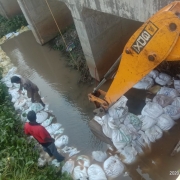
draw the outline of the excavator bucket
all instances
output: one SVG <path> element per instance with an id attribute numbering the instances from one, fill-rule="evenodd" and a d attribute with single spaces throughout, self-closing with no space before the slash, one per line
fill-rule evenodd
<path id="1" fill-rule="evenodd" d="M 162 9 L 144 23 L 133 35 L 129 40 L 126 45 L 123 51 L 121 61 L 115 77 L 107 93 L 103 92 L 104 96 L 104 100 L 97 97 L 92 94 L 89 94 L 89 99 L 105 109 L 107 109 L 113 104 L 126 92 L 131 88 L 152 70 L 159 65 L 162 61 L 166 60 L 180 60 L 180 42 L 179 38 L 180 30 L 180 2 L 175 1 Z"/>

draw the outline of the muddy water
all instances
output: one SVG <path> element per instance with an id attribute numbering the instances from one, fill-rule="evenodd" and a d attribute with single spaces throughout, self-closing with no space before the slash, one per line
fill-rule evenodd
<path id="1" fill-rule="evenodd" d="M 103 149 L 103 143 L 96 139 L 88 128 L 87 122 L 93 117 L 93 112 L 94 106 L 88 101 L 87 94 L 92 90 L 93 86 L 87 86 L 79 85 L 77 82 L 79 78 L 79 75 L 77 71 L 70 69 L 66 67 L 66 63 L 63 56 L 59 52 L 51 50 L 48 45 L 42 46 L 38 45 L 30 31 L 25 33 L 24 33 L 19 36 L 8 41 L 1 47 L 5 51 L 12 61 L 12 62 L 18 69 L 18 73 L 28 78 L 38 86 L 41 92 L 41 96 L 45 98 L 50 105 L 49 109 L 53 110 L 53 113 L 56 117 L 58 122 L 60 122 L 65 129 L 64 135 L 65 134 L 69 136 L 69 145 L 77 147 L 84 154 L 90 153 L 92 149 Z"/>
<path id="2" fill-rule="evenodd" d="M 66 67 L 65 59 L 59 52 L 51 51 L 47 45 L 41 46 L 37 44 L 31 32 L 26 32 L 17 37 L 7 41 L 6 43 L 2 45 L 2 48 L 7 54 L 18 69 L 18 73 L 28 78 L 38 85 L 39 89 L 41 90 L 41 94 L 47 101 L 50 105 L 50 109 L 52 110 L 58 121 L 62 124 L 65 129 L 65 134 L 69 135 L 69 145 L 74 146 L 81 150 L 81 154 L 91 155 L 90 154 L 92 150 L 101 150 L 106 148 L 105 144 L 96 139 L 89 129 L 87 123 L 93 116 L 92 112 L 95 107 L 87 100 L 87 94 L 92 91 L 94 86 L 85 86 L 77 84 L 79 76 L 77 72 Z M 132 178 L 128 177 L 120 177 L 116 180 L 127 180 L 131 179 L 136 180 L 144 180 L 142 179 L 151 180 L 175 180 L 177 176 L 170 176 L 170 171 L 177 171 L 180 167 L 180 153 L 173 157 L 170 156 L 172 150 L 180 138 L 180 123 L 178 122 L 173 128 L 163 135 L 163 137 L 155 143 L 152 143 L 151 150 L 144 148 L 145 154 L 141 156 L 138 156 L 136 161 L 134 164 L 127 166 L 127 170 L 129 171 Z M 131 112 L 136 113 L 141 110 L 144 102 L 138 99 L 144 99 L 145 93 L 141 91 L 131 92 L 127 93 L 129 100 L 129 104 Z M 103 88 L 106 90 L 107 86 Z"/>

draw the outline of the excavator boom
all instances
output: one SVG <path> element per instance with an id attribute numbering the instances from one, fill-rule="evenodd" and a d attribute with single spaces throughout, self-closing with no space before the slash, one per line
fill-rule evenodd
<path id="1" fill-rule="evenodd" d="M 125 93 L 131 88 L 152 70 L 159 65 L 162 61 L 166 60 L 173 61 L 180 60 L 180 37 L 179 39 L 180 31 L 180 1 L 175 1 L 162 9 L 144 23 L 133 35 L 126 44 L 122 54 L 121 63 L 120 61 L 119 67 L 112 83 L 107 93 L 100 90 L 99 93 L 89 94 L 89 100 L 95 102 L 95 104 L 107 109 L 113 104 Z M 96 94 L 100 95 L 100 94 L 104 95 L 104 99 L 100 99 Z"/>

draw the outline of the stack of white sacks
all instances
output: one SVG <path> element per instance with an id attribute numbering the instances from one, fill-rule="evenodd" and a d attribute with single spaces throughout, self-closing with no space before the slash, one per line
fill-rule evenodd
<path id="1" fill-rule="evenodd" d="M 137 116 L 133 114 L 128 112 L 128 108 L 126 105 L 128 99 L 123 95 L 113 106 L 109 108 L 108 112 L 102 117 L 95 116 L 94 118 L 102 127 L 103 132 L 106 136 L 110 138 L 120 154 L 123 155 L 122 162 L 126 164 L 129 164 L 134 162 L 136 158 L 136 155 L 143 153 L 143 147 L 150 147 L 151 143 L 152 143 L 159 139 L 163 136 L 163 131 L 168 131 L 176 123 L 174 122 L 180 118 L 180 80 L 174 80 L 168 75 L 164 73 L 160 73 L 154 69 L 144 78 L 138 83 L 133 87 L 140 89 L 148 89 L 156 83 L 162 86 L 153 99 L 149 99 L 146 104 L 144 108 L 142 109 L 141 114 Z M 175 88 L 166 87 L 170 85 Z"/>

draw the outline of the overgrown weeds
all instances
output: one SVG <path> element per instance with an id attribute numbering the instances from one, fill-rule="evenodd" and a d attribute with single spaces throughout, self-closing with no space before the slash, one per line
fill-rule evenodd
<path id="1" fill-rule="evenodd" d="M 19 29 L 23 26 L 27 26 L 27 22 L 24 16 L 22 15 L 18 15 L 10 19 L 8 19 L 4 17 L 1 14 L 0 17 L 0 38 L 1 38 L 5 35 L 11 32 L 14 32 Z"/>
<path id="2" fill-rule="evenodd" d="M 51 166 L 46 166 L 43 168 L 38 168 L 37 164 L 39 153 L 35 148 L 35 141 L 33 140 L 29 142 L 24 134 L 23 129 L 23 124 L 21 121 L 19 116 L 15 110 L 11 102 L 11 98 L 9 94 L 8 95 L 8 90 L 6 86 L 0 81 L 0 136 L 1 134 L 0 143 L 0 180 L 58 180 L 72 180 L 69 176 L 65 174 L 59 174 L 59 170 L 55 167 Z"/>
<path id="3" fill-rule="evenodd" d="M 63 34 L 63 38 L 59 33 L 56 38 L 49 42 L 49 44 L 52 49 L 61 51 L 67 58 L 67 62 L 68 66 L 79 71 L 80 73 L 80 78 L 78 82 L 83 83 L 91 83 L 93 82 L 93 78 L 91 76 L 89 72 L 88 66 L 87 66 L 85 57 L 84 56 L 83 52 L 78 36 L 74 25 L 73 25 L 69 27 L 61 34 Z M 66 46 L 67 44 L 67 48 Z"/>

